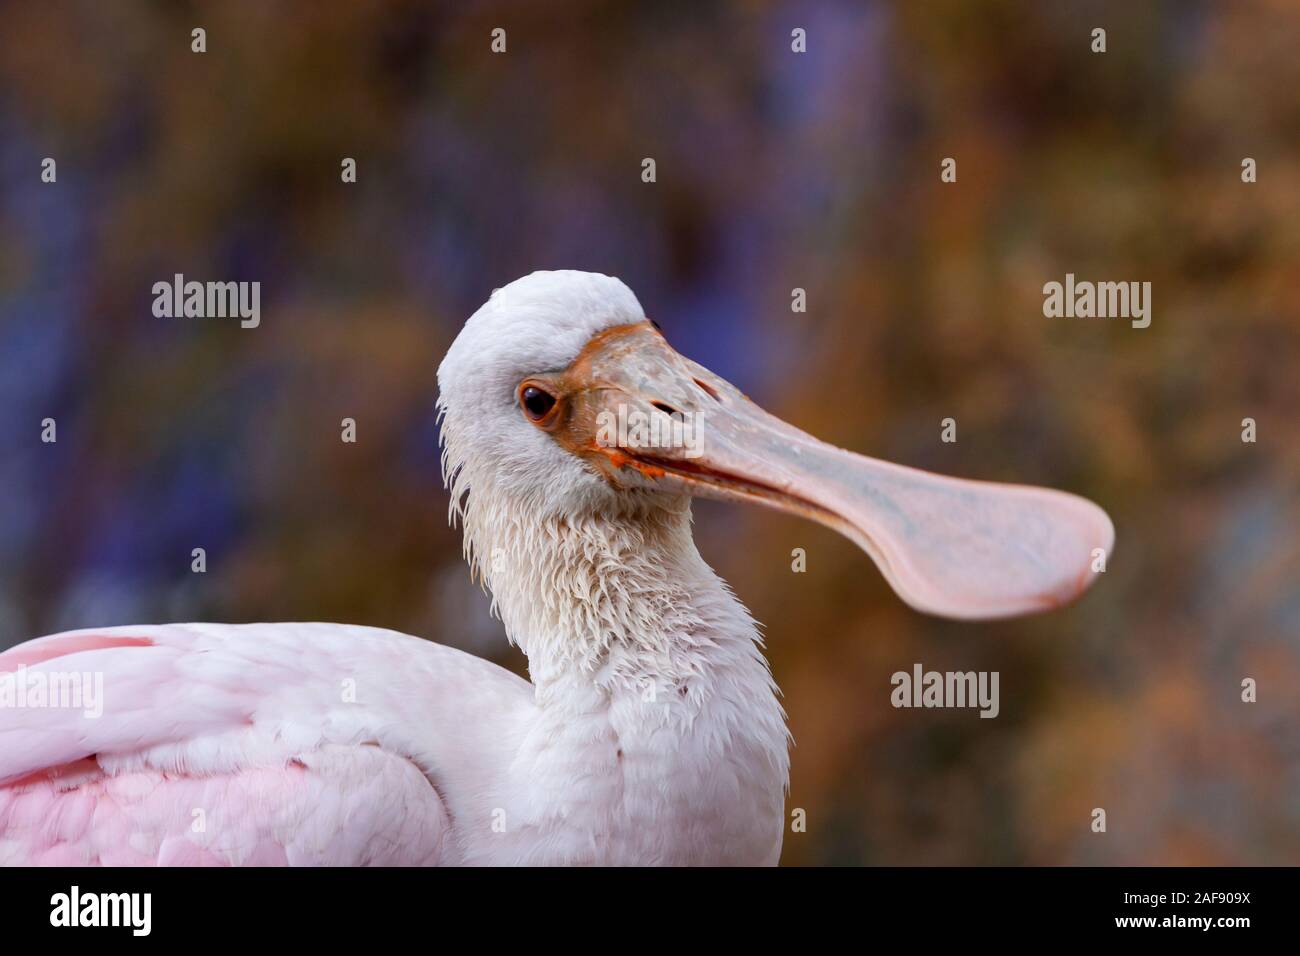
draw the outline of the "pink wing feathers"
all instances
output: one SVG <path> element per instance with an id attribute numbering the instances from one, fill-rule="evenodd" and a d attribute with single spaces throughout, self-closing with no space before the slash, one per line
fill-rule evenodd
<path id="1" fill-rule="evenodd" d="M 490 663 L 448 648 L 384 630 L 326 624 L 170 625 L 70 632 L 25 643 L 0 654 L 0 670 L 12 682 L 53 687 L 79 681 L 92 693 L 71 706 L 48 691 L 44 700 L 0 707 L 0 864 L 257 864 L 415 864 L 460 862 L 451 814 L 477 812 L 468 803 L 483 792 L 493 764 L 509 751 L 514 716 L 531 707 L 531 686 Z"/>

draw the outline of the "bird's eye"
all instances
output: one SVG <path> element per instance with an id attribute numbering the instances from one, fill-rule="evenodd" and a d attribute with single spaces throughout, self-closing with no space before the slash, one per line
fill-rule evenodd
<path id="1" fill-rule="evenodd" d="M 520 402 L 528 418 L 534 422 L 540 422 L 545 419 L 554 407 L 557 401 L 555 396 L 534 385 L 527 385 L 520 390 Z"/>

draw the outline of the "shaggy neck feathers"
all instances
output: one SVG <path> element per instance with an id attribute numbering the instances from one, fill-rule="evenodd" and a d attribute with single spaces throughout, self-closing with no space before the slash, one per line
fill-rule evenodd
<path id="1" fill-rule="evenodd" d="M 501 618 L 509 637 L 529 658 L 530 675 L 542 699 L 554 682 L 573 676 L 604 690 L 630 690 L 651 694 L 683 688 L 707 674 L 711 664 L 735 657 L 760 662 L 766 691 L 772 687 L 759 646 L 757 628 L 747 611 L 700 556 L 692 538 L 690 500 L 630 490 L 569 510 L 544 507 L 541 501 L 523 501 L 497 487 L 491 469 L 476 470 L 460 456 L 455 428 L 444 422 L 444 469 L 451 492 L 451 518 L 463 524 L 465 557 L 474 573 L 493 594 L 493 612 Z"/>
<path id="2" fill-rule="evenodd" d="M 697 553 L 690 531 L 690 508 L 688 499 L 653 500 L 647 496 L 635 497 L 617 511 L 558 516 L 541 514 L 529 509 L 485 506 L 493 498 L 477 486 L 467 499 L 462 515 L 472 564 L 493 594 L 493 606 L 511 638 L 528 655 L 531 675 L 542 696 L 554 682 L 576 676 L 605 690 L 632 690 L 649 695 L 684 687 L 707 674 L 710 656 L 739 643 L 754 655 L 755 626 L 748 614 Z"/>

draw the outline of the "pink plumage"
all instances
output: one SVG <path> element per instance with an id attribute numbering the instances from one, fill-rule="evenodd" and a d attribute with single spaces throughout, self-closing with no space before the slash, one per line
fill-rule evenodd
<path id="1" fill-rule="evenodd" d="M 478 741 L 473 724 L 490 710 L 529 703 L 529 685 L 493 665 L 448 648 L 378 629 L 320 624 L 241 625 L 174 625 L 75 632 L 34 640 L 0 654 L 0 672 L 103 674 L 105 705 L 98 718 L 74 708 L 0 708 L 0 865 L 416 864 L 458 862 L 459 850 L 447 842 L 448 812 L 431 781 Z M 419 727 L 440 724 L 461 738 L 443 753 L 416 744 Z M 471 681 L 475 693 L 456 692 L 459 681 Z"/>

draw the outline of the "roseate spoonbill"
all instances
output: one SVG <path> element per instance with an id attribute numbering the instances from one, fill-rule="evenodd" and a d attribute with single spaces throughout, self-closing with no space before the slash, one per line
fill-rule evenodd
<path id="1" fill-rule="evenodd" d="M 185 624 L 81 630 L 35 639 L 0 654 L 0 670 L 54 687 L 61 675 L 103 675 L 102 717 L 69 707 L 0 707 L 0 861 L 12 864 L 773 864 L 781 851 L 788 767 L 787 728 L 752 617 L 698 554 L 690 532 L 691 495 L 756 502 L 807 516 L 845 533 L 867 551 L 902 598 L 921 611 L 957 618 L 990 618 L 1034 612 L 1067 602 L 1089 586 L 1094 549 L 1111 548 L 1113 531 L 1105 512 L 1086 500 L 1056 491 L 945 478 L 874 460 L 824 444 L 759 409 L 728 383 L 672 350 L 625 284 L 601 274 L 534 273 L 497 291 L 467 322 L 438 369 L 445 475 L 471 567 L 490 589 L 507 633 L 527 654 L 531 683 L 473 656 L 410 636 L 360 626 L 308 623 L 235 625 Z M 703 440 L 693 448 L 599 439 L 598 430 L 629 412 L 699 422 Z"/>

